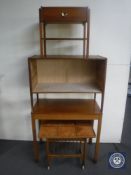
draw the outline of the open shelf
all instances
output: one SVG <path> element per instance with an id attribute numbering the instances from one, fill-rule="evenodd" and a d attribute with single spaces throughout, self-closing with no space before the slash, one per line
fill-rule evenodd
<path id="1" fill-rule="evenodd" d="M 44 58 L 39 56 L 36 56 L 29 58 L 29 68 L 31 88 L 31 92 L 34 93 L 100 93 L 103 91 L 105 82 L 105 77 L 106 61 L 107 60 L 100 57 L 97 58 L 99 59 L 91 59 L 85 60 L 87 59 L 70 58 L 69 56 L 65 57 L 57 58 L 57 56 L 48 58 L 47 56 L 44 60 Z"/>
<path id="2" fill-rule="evenodd" d="M 102 114 L 100 109 L 96 101 L 94 100 L 88 99 L 90 100 L 76 99 L 39 99 L 39 101 L 34 105 L 33 112 L 33 116 L 44 120 L 87 120 L 98 119 Z"/>

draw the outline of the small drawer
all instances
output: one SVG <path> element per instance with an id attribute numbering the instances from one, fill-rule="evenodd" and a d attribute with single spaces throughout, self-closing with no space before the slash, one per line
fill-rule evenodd
<path id="1" fill-rule="evenodd" d="M 88 19 L 88 15 L 89 11 L 87 7 L 41 7 L 39 10 L 40 22 L 48 22 L 52 23 L 57 22 L 77 22 L 75 23 L 82 22 L 86 22 Z"/>

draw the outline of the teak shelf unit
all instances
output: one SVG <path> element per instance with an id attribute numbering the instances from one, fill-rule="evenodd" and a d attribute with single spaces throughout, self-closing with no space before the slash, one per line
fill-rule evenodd
<path id="1" fill-rule="evenodd" d="M 90 11 L 88 7 L 41 7 L 39 10 L 39 20 L 40 38 L 40 52 L 42 56 L 46 56 L 47 54 L 47 43 L 46 45 L 47 40 L 53 41 L 56 40 L 67 40 L 69 41 L 74 40 L 83 41 L 83 57 L 86 58 L 88 57 L 89 53 L 89 42 L 90 24 Z M 47 37 L 46 34 L 46 25 L 49 24 L 61 24 L 59 25 L 66 24 L 83 24 L 83 37 L 81 38 L 65 38 L 56 37 L 58 38 Z"/>
<path id="2" fill-rule="evenodd" d="M 96 136 L 96 144 L 95 149 L 94 160 L 97 161 L 98 157 L 101 126 L 103 106 L 105 85 L 107 59 L 103 57 L 97 56 L 91 56 L 87 59 L 83 59 L 83 57 L 77 56 L 50 56 L 46 57 L 40 56 L 33 56 L 28 59 L 29 70 L 30 90 L 32 113 L 32 120 L 33 140 L 35 156 L 35 160 L 39 160 L 39 152 L 37 140 L 36 124 L 35 121 L 38 120 L 41 124 L 39 136 L 41 138 L 45 137 L 48 139 L 57 137 L 60 138 L 64 138 L 68 137 L 68 133 L 62 132 L 67 128 L 72 134 L 72 138 L 90 138 L 90 142 Z M 44 93 L 89 93 L 94 94 L 94 98 L 92 99 L 42 99 L 39 94 Z M 98 105 L 96 101 L 96 96 L 98 93 L 101 94 L 101 106 Z M 93 128 L 93 123 L 94 119 L 98 121 L 97 131 L 96 135 Z M 66 133 L 67 135 L 62 135 L 61 137 L 60 133 Z M 86 123 L 84 128 L 83 123 Z M 56 121 L 57 127 L 55 124 Z"/>

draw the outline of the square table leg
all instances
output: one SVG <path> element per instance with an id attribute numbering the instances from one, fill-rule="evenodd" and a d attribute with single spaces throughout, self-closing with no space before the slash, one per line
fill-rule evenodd
<path id="1" fill-rule="evenodd" d="M 99 153 L 100 142 L 100 138 L 101 128 L 102 119 L 100 119 L 102 118 L 98 119 L 98 123 L 97 132 L 96 143 L 95 148 L 94 161 L 95 162 L 97 162 Z"/>
<path id="2" fill-rule="evenodd" d="M 34 150 L 35 160 L 38 161 L 39 161 L 39 147 L 37 142 L 36 129 L 35 119 L 32 117 L 32 126 L 33 140 L 33 144 Z"/>

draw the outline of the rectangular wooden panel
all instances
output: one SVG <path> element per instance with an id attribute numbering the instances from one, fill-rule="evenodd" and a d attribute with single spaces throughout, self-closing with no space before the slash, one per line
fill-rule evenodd
<path id="1" fill-rule="evenodd" d="M 52 23 L 57 22 L 85 22 L 87 21 L 88 9 L 87 7 L 41 7 L 39 10 L 40 23 L 41 22 L 47 22 L 49 23 L 54 22 Z"/>
<path id="2" fill-rule="evenodd" d="M 102 92 L 104 93 L 105 87 L 106 75 L 107 61 L 105 60 L 100 60 L 96 62 L 97 76 L 96 81 L 97 79 L 97 83 Z"/>
<path id="3" fill-rule="evenodd" d="M 78 115 L 79 117 L 79 121 L 83 117 L 86 119 L 91 116 L 95 116 L 100 117 L 102 114 L 98 105 L 96 101 L 95 100 L 91 100 L 73 99 L 48 99 L 42 100 L 40 99 L 38 103 L 37 101 L 33 109 L 33 115 L 38 117 L 40 114 L 41 118 L 41 119 L 45 117 L 46 117 L 46 120 L 54 119 L 63 120 L 71 119 L 71 118 L 75 120 L 75 117 L 76 119 Z"/>
<path id="4" fill-rule="evenodd" d="M 95 132 L 94 132 L 92 124 L 89 122 L 85 122 L 83 123 L 79 122 L 75 123 L 77 122 L 72 123 L 74 122 L 66 123 L 65 122 L 61 123 L 57 122 L 53 123 L 54 122 L 48 123 L 49 122 L 45 122 L 41 123 L 39 134 L 39 138 L 45 138 L 60 139 L 75 138 L 73 139 L 82 138 L 94 138 L 95 136 Z"/>
<path id="5" fill-rule="evenodd" d="M 79 138 L 94 138 L 95 137 L 95 133 L 93 129 L 93 125 L 91 123 L 83 121 L 85 122 L 81 123 L 83 122 L 76 122 L 75 128 L 76 130 L 76 136 Z"/>
<path id="6" fill-rule="evenodd" d="M 35 87 L 33 88 L 33 92 L 36 93 L 101 93 L 101 90 L 97 84 L 93 83 L 37 83 Z"/>
<path id="7" fill-rule="evenodd" d="M 96 74 L 95 75 L 96 70 L 95 65 L 93 62 L 88 62 L 81 60 L 78 59 L 76 60 L 55 59 L 46 59 L 44 60 L 45 59 L 37 61 L 38 78 L 38 82 L 41 83 L 83 83 L 90 82 L 94 81 Z"/>
<path id="8" fill-rule="evenodd" d="M 37 61 L 35 60 L 29 60 L 30 72 L 30 79 L 31 85 L 32 89 L 31 87 L 32 90 L 37 86 L 38 82 L 37 68 Z"/>

